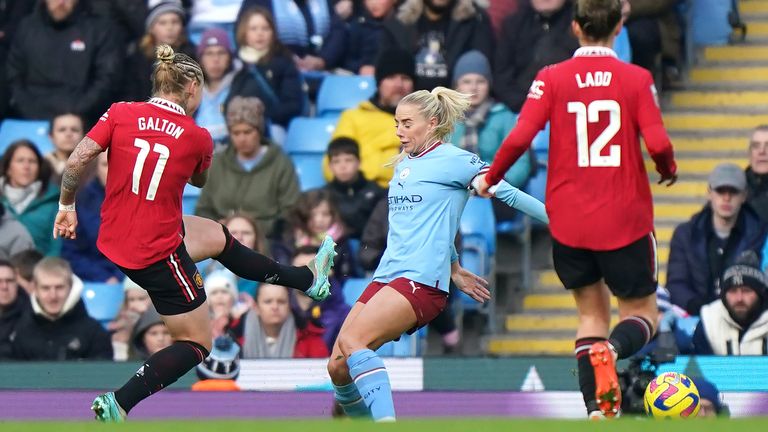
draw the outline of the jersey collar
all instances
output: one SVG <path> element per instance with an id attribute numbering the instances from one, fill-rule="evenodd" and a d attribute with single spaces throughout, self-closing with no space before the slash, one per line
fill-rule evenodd
<path id="1" fill-rule="evenodd" d="M 184 115 L 186 115 L 185 110 L 179 105 L 175 103 L 165 99 L 157 97 L 153 97 L 148 102 L 152 104 L 164 109 Z"/>
<path id="2" fill-rule="evenodd" d="M 443 141 L 438 140 L 425 148 L 422 152 L 416 155 L 410 154 L 407 156 L 411 159 L 419 158 L 425 155 L 433 150 L 443 143 L 441 142 Z"/>
<path id="3" fill-rule="evenodd" d="M 585 46 L 576 50 L 573 57 L 604 57 L 609 56 L 617 58 L 616 52 L 612 49 L 607 47 L 597 46 Z"/>

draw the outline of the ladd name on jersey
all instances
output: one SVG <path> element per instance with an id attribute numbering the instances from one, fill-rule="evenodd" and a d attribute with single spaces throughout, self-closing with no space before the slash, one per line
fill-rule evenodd
<path id="1" fill-rule="evenodd" d="M 612 77 L 612 72 L 608 71 L 598 71 L 594 72 L 587 72 L 583 80 L 581 76 L 578 72 L 575 76 L 576 81 L 579 88 L 594 87 L 605 87 L 610 86 L 611 81 Z"/>
<path id="2" fill-rule="evenodd" d="M 149 130 L 153 130 L 165 133 L 178 139 L 184 131 L 184 128 L 180 127 L 174 123 L 170 121 L 156 117 L 138 117 L 137 120 L 138 124 L 138 128 L 140 131 Z"/>

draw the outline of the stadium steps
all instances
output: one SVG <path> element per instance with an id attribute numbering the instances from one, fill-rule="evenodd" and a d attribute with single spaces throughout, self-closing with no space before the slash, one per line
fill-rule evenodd
<path id="1" fill-rule="evenodd" d="M 741 2 L 741 12 L 748 25 L 748 42 L 742 45 L 705 48 L 702 52 L 701 61 L 691 72 L 687 86 L 684 90 L 664 95 L 664 121 L 675 147 L 679 173 L 679 182 L 671 188 L 654 184 L 657 178 L 652 161 L 647 157 L 646 167 L 651 177 L 659 261 L 659 279 L 661 284 L 666 283 L 666 266 L 669 254 L 669 245 L 674 228 L 700 210 L 706 201 L 708 173 L 720 162 L 732 162 L 746 168 L 747 143 L 751 129 L 760 124 L 768 124 L 768 1 L 749 0 Z M 506 316 L 504 325 L 505 333 L 487 338 L 487 351 L 493 355 L 572 355 L 574 335 L 578 324 L 575 303 L 570 293 L 564 290 L 554 270 L 543 270 L 536 275 L 534 288 L 522 299 L 522 312 Z M 612 302 L 612 321 L 618 320 L 615 298 Z"/>

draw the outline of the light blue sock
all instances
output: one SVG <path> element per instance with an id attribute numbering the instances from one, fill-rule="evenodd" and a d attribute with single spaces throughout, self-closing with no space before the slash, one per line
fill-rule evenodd
<path id="1" fill-rule="evenodd" d="M 365 417 L 370 416 L 370 412 L 357 387 L 354 382 L 341 386 L 333 385 L 335 394 L 335 399 L 341 406 L 347 415 L 354 418 Z"/>
<path id="2" fill-rule="evenodd" d="M 347 360 L 351 375 L 358 389 L 371 413 L 374 421 L 392 421 L 396 418 L 390 382 L 383 361 L 376 353 L 369 349 L 363 349 L 353 353 Z"/>

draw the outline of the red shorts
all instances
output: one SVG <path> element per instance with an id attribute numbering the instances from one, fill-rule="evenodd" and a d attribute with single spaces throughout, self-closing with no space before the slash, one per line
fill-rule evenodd
<path id="1" fill-rule="evenodd" d="M 419 283 L 403 277 L 392 280 L 388 283 L 373 281 L 368 286 L 356 302 L 365 304 L 381 289 L 385 286 L 389 286 L 397 291 L 409 301 L 417 317 L 417 325 L 407 331 L 408 334 L 412 334 L 420 328 L 426 325 L 430 322 L 445 308 L 447 303 L 448 293 L 433 287 Z"/>

